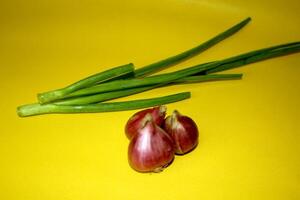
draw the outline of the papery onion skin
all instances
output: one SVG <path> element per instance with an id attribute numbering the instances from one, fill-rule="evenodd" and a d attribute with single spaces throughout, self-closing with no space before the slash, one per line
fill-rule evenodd
<path id="1" fill-rule="evenodd" d="M 175 147 L 175 153 L 181 155 L 185 154 L 189 152 L 195 148 L 197 146 L 199 137 L 199 133 L 198 128 L 196 124 L 190 117 L 183 115 L 181 115 L 176 109 L 172 114 L 172 115 L 167 117 L 163 126 L 163 128 L 173 139 Z"/>
<path id="2" fill-rule="evenodd" d="M 161 126 L 164 122 L 166 114 L 166 106 L 160 105 L 162 106 L 159 106 L 143 110 L 140 111 L 134 114 L 127 122 L 125 128 L 125 132 L 128 139 L 134 138 L 132 137 L 137 134 L 137 130 L 138 130 L 143 126 L 144 122 L 143 120 L 144 118 L 147 114 L 151 114 L 151 116 L 154 122 L 159 126 Z"/>
<path id="3" fill-rule="evenodd" d="M 131 167 L 135 170 L 139 172 L 159 172 L 163 170 L 167 166 L 171 163 L 174 158 L 174 146 L 172 138 L 165 131 L 155 124 L 155 122 L 151 120 L 147 120 L 145 124 L 132 139 L 130 142 L 128 150 L 128 160 Z"/>

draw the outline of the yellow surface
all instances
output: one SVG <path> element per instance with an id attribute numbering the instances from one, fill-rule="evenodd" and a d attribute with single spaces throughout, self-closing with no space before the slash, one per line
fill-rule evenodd
<path id="1" fill-rule="evenodd" d="M 68 199 L 72 200 L 117 199 L 151 199 L 162 200 L 185 199 L 194 200 L 218 199 L 293 200 L 300 199 L 300 134 L 299 130 L 300 108 L 300 86 L 299 82 L 300 68 L 300 54 L 294 54 L 250 65 L 229 71 L 244 73 L 244 78 L 240 81 L 226 81 L 177 86 L 159 89 L 122 99 L 145 98 L 185 91 L 192 91 L 192 99 L 168 105 L 168 114 L 175 108 L 185 114 L 190 116 L 198 123 L 201 135 L 199 147 L 186 156 L 177 157 L 170 167 L 158 174 L 143 174 L 132 171 L 127 162 L 127 147 L 129 142 L 123 132 L 125 122 L 135 111 L 99 114 L 65 115 L 46 115 L 27 118 L 18 118 L 14 110 L 18 105 L 34 102 L 36 93 L 64 86 L 83 77 L 111 67 L 130 62 L 134 62 L 138 67 L 180 52 L 196 45 L 249 16 L 253 19 L 251 23 L 237 34 L 200 55 L 167 70 L 181 69 L 191 65 L 218 59 L 255 49 L 282 43 L 300 40 L 300 1 L 264 0 L 243 1 L 233 0 L 212 0 L 107 1 L 19 1 L 14 0 L 0 2 L 0 17 L 1 27 L 0 36 L 1 114 L 0 137 L 0 200 L 53 200 Z"/>

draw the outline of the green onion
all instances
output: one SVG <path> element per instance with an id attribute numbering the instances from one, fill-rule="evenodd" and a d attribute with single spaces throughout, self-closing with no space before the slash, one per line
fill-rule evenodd
<path id="1" fill-rule="evenodd" d="M 244 20 L 223 32 L 219 34 L 213 38 L 191 49 L 179 54 L 157 62 L 141 68 L 134 71 L 134 76 L 139 77 L 147 75 L 153 73 L 166 67 L 176 63 L 199 53 L 205 50 L 221 41 L 230 36 L 238 31 L 248 23 L 252 19 L 248 17 Z M 89 77 L 84 79 L 64 88 L 39 94 L 38 93 L 38 98 L 40 103 L 48 103 L 56 100 L 65 98 L 67 95 L 80 89 L 89 87 L 99 83 L 104 82 L 108 80 L 115 80 L 119 77 L 124 77 L 124 75 L 129 74 L 133 71 L 131 69 L 123 71 L 124 69 L 122 65 L 120 70 L 118 67 Z"/>
<path id="2" fill-rule="evenodd" d="M 171 65 L 173 65 L 179 62 L 198 54 L 218 43 L 223 40 L 232 35 L 238 31 L 246 25 L 251 19 L 250 17 L 249 17 L 244 20 L 223 32 L 219 34 L 211 39 L 191 49 L 174 56 L 165 59 L 151 64 L 135 70 L 135 77 L 141 77 L 156 72 L 165 68 Z"/>
<path id="3" fill-rule="evenodd" d="M 128 89 L 130 88 L 147 86 L 159 84 L 165 84 L 170 83 L 178 79 L 189 76 L 198 74 L 202 72 L 211 73 L 213 69 L 220 69 L 226 65 L 226 69 L 228 69 L 239 66 L 252 63 L 258 61 L 269 58 L 299 51 L 300 42 L 296 42 L 292 43 L 279 45 L 263 49 L 257 50 L 242 54 L 218 61 L 206 63 L 169 73 L 162 74 L 143 78 L 139 79 L 134 79 L 118 80 L 100 84 L 87 88 L 82 89 L 74 92 L 66 96 L 67 97 L 83 96 L 92 94 L 108 92 L 112 91 Z"/>
<path id="4" fill-rule="evenodd" d="M 136 88 L 132 88 L 124 90 L 120 90 L 116 91 L 108 92 L 97 94 L 86 96 L 75 97 L 67 99 L 65 99 L 55 102 L 53 102 L 53 104 L 58 105 L 81 105 L 95 103 L 101 102 L 130 95 L 135 94 L 149 90 L 153 89 L 157 86 L 155 85 L 153 86 L 149 86 Z"/>
<path id="5" fill-rule="evenodd" d="M 83 88 L 89 87 L 99 83 L 107 81 L 117 77 L 123 76 L 127 74 L 133 73 L 134 69 L 134 67 L 132 63 L 131 63 L 124 65 L 107 70 L 103 72 L 98 73 L 83 79 L 72 84 L 64 88 L 59 89 L 39 94 L 38 93 L 38 98 L 40 103 L 45 103 L 53 101 L 57 99 L 60 99 L 65 97 L 66 95 Z"/>
<path id="6" fill-rule="evenodd" d="M 102 93 L 93 95 L 78 97 L 61 100 L 62 101 L 53 102 L 53 104 L 58 105 L 81 105 L 95 103 L 101 102 L 113 99 L 127 96 L 135 94 L 156 88 L 158 87 L 167 86 L 169 86 L 165 84 L 158 84 L 156 85 L 143 87 L 133 88 L 128 89 L 109 92 Z M 179 79 L 174 81 L 173 83 L 176 84 L 180 84 L 197 83 L 201 82 L 206 81 L 225 80 L 238 79 L 242 78 L 242 74 L 210 74 L 208 75 L 190 76 Z"/>
<path id="7" fill-rule="evenodd" d="M 149 86 L 149 85 L 164 84 L 169 83 L 177 79 L 178 79 L 204 71 L 211 68 L 215 66 L 216 65 L 211 65 L 211 63 L 206 63 L 208 64 L 204 64 L 198 65 L 185 69 L 174 72 L 158 75 L 142 78 L 129 79 L 112 81 L 104 83 L 87 88 L 82 89 L 74 92 L 66 96 L 67 97 L 82 96 L 93 94 L 113 91 L 127 89 L 136 87 Z"/>
<path id="8" fill-rule="evenodd" d="M 133 69 L 132 64 L 127 65 L 116 68 L 100 73 L 93 75 L 64 88 L 39 94 L 38 93 L 38 98 L 40 103 L 47 103 L 55 100 L 64 98 L 66 95 L 83 88 L 89 87 L 99 83 L 104 82 L 108 80 L 114 80 L 118 77 L 123 77 L 127 74 L 132 73 Z M 213 38 L 198 46 L 177 55 L 157 62 L 141 68 L 134 71 L 134 77 L 140 77 L 155 72 L 168 66 L 176 63 L 187 58 L 197 54 L 205 50 L 221 41 L 235 33 L 247 24 L 252 18 L 246 18 L 246 19 L 225 31 L 219 34 Z"/>
<path id="9" fill-rule="evenodd" d="M 185 77 L 174 81 L 173 83 L 178 84 L 185 84 L 196 83 L 208 81 L 226 80 L 239 79 L 241 79 L 243 75 L 241 74 L 209 74 L 205 75 L 197 75 Z"/>
<path id="10" fill-rule="evenodd" d="M 22 117 L 45 114 L 56 113 L 87 113 L 104 112 L 123 111 L 127 110 L 140 109 L 150 107 L 167 104 L 179 101 L 190 98 L 191 95 L 189 91 L 161 97 L 146 99 L 128 101 L 120 102 L 115 102 L 95 104 L 83 105 L 66 105 L 44 104 L 45 105 L 37 104 L 30 104 L 21 106 L 17 108 L 17 114 Z"/>
<path id="11" fill-rule="evenodd" d="M 300 42 L 288 43 L 252 51 L 224 59 L 198 65 L 184 69 L 169 73 L 146 77 L 143 76 L 150 74 L 197 54 L 235 33 L 247 24 L 252 19 L 248 18 L 238 24 L 200 45 L 177 55 L 146 66 L 140 69 L 134 70 L 133 64 L 129 64 L 117 67 L 88 77 L 63 88 L 39 94 L 38 97 L 40 104 L 30 104 L 21 106 L 17 108 L 18 115 L 22 117 L 34 115 L 53 113 L 82 113 L 105 112 L 128 110 L 150 107 L 174 102 L 190 98 L 190 92 L 186 92 L 162 97 L 121 102 L 99 103 L 105 101 L 134 94 L 160 87 L 178 84 L 194 83 L 204 81 L 219 80 L 240 79 L 243 74 L 210 74 L 212 73 L 226 70 L 267 59 L 300 51 Z"/>
<path id="12" fill-rule="evenodd" d="M 280 45 L 270 47 L 258 50 L 253 51 L 236 56 L 226 59 L 222 60 L 220 65 L 217 66 L 208 70 L 206 70 L 206 74 L 222 71 L 234 68 L 248 64 L 268 59 L 274 57 L 282 56 L 285 55 L 297 52 L 299 52 L 300 48 L 300 42 L 291 42 L 293 43 L 288 43 Z"/>

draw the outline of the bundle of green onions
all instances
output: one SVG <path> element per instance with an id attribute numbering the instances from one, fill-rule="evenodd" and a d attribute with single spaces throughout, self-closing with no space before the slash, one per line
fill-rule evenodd
<path id="1" fill-rule="evenodd" d="M 300 42 L 296 42 L 278 45 L 249 52 L 217 61 L 201 64 L 177 71 L 158 75 L 150 75 L 154 73 L 200 53 L 216 44 L 235 33 L 245 26 L 252 18 L 247 18 L 237 24 L 207 41 L 191 49 L 179 54 L 135 70 L 132 63 L 113 68 L 88 77 L 63 88 L 38 94 L 38 103 L 24 105 L 17 107 L 17 114 L 21 117 L 43 114 L 58 113 L 81 113 L 106 112 L 138 109 L 166 104 L 183 100 L 191 97 L 190 92 L 183 92 L 166 96 L 154 98 L 119 102 L 103 102 L 109 100 L 131 95 L 156 88 L 177 84 L 198 83 L 198 82 L 218 80 L 241 79 L 243 74 L 214 74 L 214 73 L 230 69 L 263 60 L 300 51 Z"/>

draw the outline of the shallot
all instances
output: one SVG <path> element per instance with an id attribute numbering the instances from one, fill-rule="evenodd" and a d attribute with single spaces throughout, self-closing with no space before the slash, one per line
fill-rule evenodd
<path id="1" fill-rule="evenodd" d="M 198 143 L 199 132 L 196 124 L 190 117 L 183 115 L 181 115 L 176 109 L 172 114 L 172 115 L 167 117 L 164 124 L 164 129 L 173 139 L 175 147 L 175 153 L 178 154 L 184 154 L 190 151 L 196 147 Z"/>
<path id="2" fill-rule="evenodd" d="M 171 163 L 174 158 L 174 146 L 172 138 L 161 128 L 156 124 L 152 118 L 151 114 L 147 114 L 141 128 L 139 128 L 137 134 L 131 139 L 128 150 L 128 160 L 131 167 L 137 171 L 142 172 L 159 172 L 163 170 L 167 166 Z"/>

